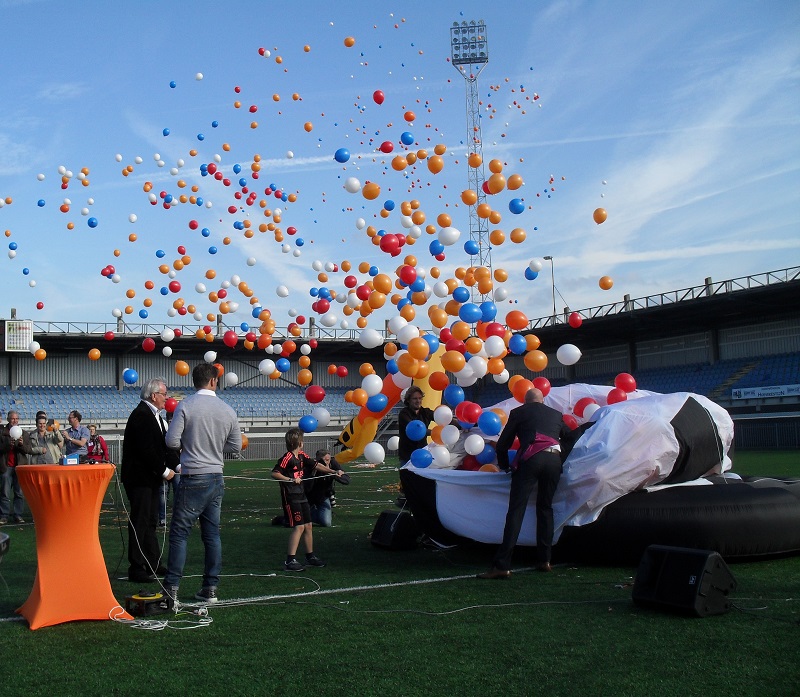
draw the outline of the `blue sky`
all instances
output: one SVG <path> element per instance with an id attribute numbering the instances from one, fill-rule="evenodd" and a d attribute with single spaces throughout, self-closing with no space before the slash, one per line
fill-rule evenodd
<path id="1" fill-rule="evenodd" d="M 529 260 L 552 255 L 558 291 L 573 310 L 696 285 L 708 277 L 721 280 L 800 264 L 800 5 L 794 2 L 607 3 L 589 2 L 392 2 L 305 3 L 300 13 L 265 2 L 121 3 L 1 0 L 0 195 L 0 230 L 8 231 L 0 264 L 1 315 L 56 321 L 112 322 L 114 308 L 133 307 L 133 322 L 149 297 L 148 322 L 178 324 L 167 312 L 177 296 L 196 306 L 202 319 L 180 318 L 186 324 L 201 324 L 220 307 L 194 288 L 201 281 L 209 292 L 234 275 L 245 281 L 281 327 L 291 321 L 289 310 L 311 315 L 309 288 L 325 285 L 341 292 L 345 273 L 335 273 L 322 285 L 312 263 L 370 262 L 391 275 L 402 259 L 382 254 L 356 226 L 358 217 L 391 233 L 402 232 L 400 202 L 417 198 L 429 224 L 446 211 L 463 236 L 440 264 L 428 254 L 429 234 L 407 248 L 423 267 L 439 266 L 445 279 L 470 261 L 461 248 L 470 227 L 459 193 L 467 187 L 465 81 L 448 61 L 451 22 L 482 18 L 488 26 L 490 61 L 480 78 L 484 160 L 500 159 L 504 175 L 521 174 L 525 187 L 488 197 L 506 235 L 519 226 L 528 233 L 524 244 L 505 243 L 492 250 L 494 266 L 509 272 L 504 309 L 523 309 L 531 319 L 549 314 L 552 306 L 549 266 L 532 282 L 523 277 Z M 411 151 L 447 145 L 444 170 L 435 176 L 421 163 L 399 174 L 389 166 L 405 130 L 416 138 Z M 269 232 L 246 239 L 235 221 L 269 222 L 257 201 L 282 208 L 280 228 L 296 227 L 287 254 Z M 210 208 L 183 204 L 166 209 L 148 202 L 144 184 L 178 197 L 193 185 Z M 234 199 L 235 180 L 249 172 L 255 154 L 262 159 L 252 207 Z M 182 290 L 164 297 L 158 291 L 170 281 L 157 267 L 178 258 L 181 244 L 192 262 L 174 275 Z M 342 188 L 347 176 L 380 183 L 381 196 L 372 202 Z M 217 156 L 232 187 L 200 175 L 199 166 Z M 247 299 L 234 290 L 229 297 L 240 306 L 225 322 L 252 322 Z M 272 182 L 298 200 L 284 203 L 262 193 Z M 507 206 L 512 198 L 523 197 L 526 211 L 514 216 Z M 591 218 L 595 207 L 606 208 L 609 220 L 598 227 Z M 348 148 L 352 158 L 343 166 L 332 159 L 338 148 Z M 109 263 L 116 268 L 118 284 L 100 275 Z M 397 206 L 385 220 L 378 215 L 387 199 Z M 388 139 L 396 149 L 387 157 L 376 148 Z M 609 274 L 614 288 L 601 291 L 597 279 Z M 63 191 L 59 166 L 74 173 Z M 89 168 L 88 187 L 77 179 L 83 167 Z M 371 99 L 375 89 L 386 94 L 382 106 Z M 408 109 L 418 115 L 412 125 L 402 119 Z M 289 287 L 289 298 L 277 297 L 278 285 Z M 379 328 L 389 312 L 374 314 Z M 69 213 L 58 210 L 68 197 Z"/>

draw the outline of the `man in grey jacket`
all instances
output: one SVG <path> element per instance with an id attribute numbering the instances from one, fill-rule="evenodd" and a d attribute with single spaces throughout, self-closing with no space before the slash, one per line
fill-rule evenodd
<path id="1" fill-rule="evenodd" d="M 203 362 L 193 369 L 192 376 L 197 392 L 178 404 L 166 435 L 166 444 L 169 449 L 180 450 L 181 482 L 176 494 L 170 529 L 169 558 L 164 583 L 167 594 L 164 603 L 168 610 L 174 607 L 186 558 L 188 538 L 194 524 L 199 518 L 205 553 L 205 561 L 202 588 L 194 597 L 203 602 L 216 602 L 222 556 L 219 526 L 224 487 L 223 480 L 223 453 L 238 453 L 241 449 L 241 433 L 236 414 L 232 408 L 216 396 L 218 378 L 216 366 Z"/>

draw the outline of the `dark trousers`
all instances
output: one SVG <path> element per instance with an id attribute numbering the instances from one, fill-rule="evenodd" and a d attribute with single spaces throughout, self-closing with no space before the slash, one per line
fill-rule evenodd
<path id="1" fill-rule="evenodd" d="M 537 487 L 536 515 L 537 519 L 537 555 L 539 562 L 550 562 L 554 527 L 552 501 L 561 475 L 562 465 L 559 453 L 540 452 L 522 464 L 512 475 L 509 503 L 502 542 L 495 555 L 494 567 L 505 570 L 510 570 L 512 554 L 518 539 L 528 501 L 534 488 Z"/>
<path id="2" fill-rule="evenodd" d="M 156 528 L 159 506 L 159 486 L 142 486 L 124 485 L 130 505 L 128 530 L 129 534 L 128 546 L 129 574 L 151 574 L 155 572 L 159 564 L 160 550 L 157 539 Z"/>

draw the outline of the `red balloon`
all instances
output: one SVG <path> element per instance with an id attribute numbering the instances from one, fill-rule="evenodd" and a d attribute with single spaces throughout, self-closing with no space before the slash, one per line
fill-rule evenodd
<path id="1" fill-rule="evenodd" d="M 379 147 L 380 151 L 386 154 L 388 154 L 392 152 L 394 148 L 392 141 L 384 141 Z"/>
<path id="2" fill-rule="evenodd" d="M 314 338 L 313 338 L 309 340 L 308 344 L 312 349 L 316 349 L 318 346 L 318 340 Z"/>
<path id="3" fill-rule="evenodd" d="M 399 276 L 401 281 L 407 285 L 410 285 L 416 281 L 417 275 L 416 269 L 411 266 L 405 265 L 401 267 Z"/>
<path id="4" fill-rule="evenodd" d="M 114 332 L 109 330 L 105 332 L 104 337 L 105 340 L 109 341 L 114 340 L 115 336 Z"/>
<path id="5" fill-rule="evenodd" d="M 440 341 L 445 343 L 452 339 L 452 334 L 450 328 L 445 327 L 440 330 L 439 337 Z"/>
<path id="6" fill-rule="evenodd" d="M 169 290 L 174 293 L 176 293 L 180 292 L 181 288 L 181 286 L 180 282 L 176 280 L 172 280 L 169 284 Z M 220 293 L 223 291 L 219 291 Z M 224 296 L 220 296 L 218 297 L 222 297 Z"/>
<path id="7" fill-rule="evenodd" d="M 359 300 L 366 301 L 369 297 L 372 291 L 366 284 L 359 286 L 356 290 L 356 295 Z"/>
<path id="8" fill-rule="evenodd" d="M 350 288 L 356 287 L 357 283 L 357 279 L 354 275 L 349 275 L 345 277 L 344 282 L 345 287 Z"/>
<path id="9" fill-rule="evenodd" d="M 570 414 L 564 414 L 562 417 L 563 422 L 572 430 L 576 429 L 578 427 L 578 423 L 575 417 Z"/>
<path id="10" fill-rule="evenodd" d="M 497 322 L 490 322 L 486 327 L 486 336 L 496 336 L 505 337 L 506 330 L 505 326 Z"/>
<path id="11" fill-rule="evenodd" d="M 155 348 L 156 345 L 154 339 L 148 337 L 143 340 L 142 344 L 142 348 L 147 352 L 152 352 Z"/>
<path id="12" fill-rule="evenodd" d="M 456 469 L 462 470 L 473 471 L 478 471 L 481 466 L 477 459 L 477 457 L 473 455 L 466 455 L 462 462 Z"/>
<path id="13" fill-rule="evenodd" d="M 348 373 L 348 370 L 346 366 L 338 366 L 336 372 L 337 376 L 341 378 L 347 377 Z"/>
<path id="14" fill-rule="evenodd" d="M 463 355 L 466 351 L 465 342 L 455 338 L 450 338 L 445 344 L 445 350 L 448 351 L 452 350 L 457 351 Z"/>
<path id="15" fill-rule="evenodd" d="M 237 345 L 238 341 L 238 336 L 236 332 L 232 330 L 227 330 L 223 336 L 223 342 L 227 347 L 233 348 Z"/>
<path id="16" fill-rule="evenodd" d="M 585 409 L 590 404 L 597 404 L 596 400 L 591 397 L 583 397 L 577 401 L 573 408 L 573 413 L 577 415 L 580 419 L 583 417 Z"/>
<path id="17" fill-rule="evenodd" d="M 257 337 L 255 333 L 251 331 L 246 334 L 245 339 L 251 343 L 255 343 L 257 339 Z"/>
<path id="18" fill-rule="evenodd" d="M 628 400 L 627 399 L 627 393 L 623 390 L 619 388 L 614 388 L 609 391 L 606 400 L 608 405 Z"/>
<path id="19" fill-rule="evenodd" d="M 174 398 L 171 397 L 166 400 L 165 405 L 165 409 L 167 413 L 173 413 L 177 407 L 178 401 Z"/>
<path id="20" fill-rule="evenodd" d="M 583 320 L 578 312 L 572 312 L 569 316 L 568 321 L 569 325 L 573 328 L 579 328 L 582 324 Z"/>
<path id="21" fill-rule="evenodd" d="M 388 234 L 381 237 L 380 246 L 381 251 L 394 255 L 399 254 L 399 243 L 397 237 L 394 235 Z"/>
<path id="22" fill-rule="evenodd" d="M 380 105 L 384 102 L 385 98 L 384 92 L 380 90 L 376 90 L 372 95 L 373 99 L 376 104 Z"/>
<path id="23" fill-rule="evenodd" d="M 618 388 L 628 393 L 632 392 L 636 390 L 636 382 L 633 376 L 628 373 L 620 373 L 615 378 L 614 385 Z"/>
<path id="24" fill-rule="evenodd" d="M 324 388 L 318 385 L 311 385 L 306 388 L 305 395 L 306 400 L 310 403 L 315 404 L 319 403 L 324 399 L 326 394 Z"/>
<path id="25" fill-rule="evenodd" d="M 482 408 L 479 404 L 472 402 L 465 402 L 466 405 L 463 410 L 465 418 L 464 420 L 471 424 L 476 424 L 482 413 Z"/>
<path id="26" fill-rule="evenodd" d="M 543 397 L 547 396 L 551 389 L 551 383 L 547 378 L 543 377 L 538 377 L 533 380 L 533 384 L 535 388 L 539 389 L 542 393 Z"/>

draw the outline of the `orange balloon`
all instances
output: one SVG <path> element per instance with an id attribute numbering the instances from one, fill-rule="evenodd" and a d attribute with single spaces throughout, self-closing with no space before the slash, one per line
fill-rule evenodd
<path id="1" fill-rule="evenodd" d="M 429 372 L 430 368 L 428 364 L 425 360 L 419 360 L 417 370 L 414 376 L 413 376 L 415 380 L 421 380 L 427 377 Z"/>
<path id="2" fill-rule="evenodd" d="M 418 360 L 425 360 L 429 353 L 429 345 L 427 341 L 420 337 L 415 337 L 409 341 L 407 348 L 408 353 L 414 358 Z"/>
<path id="3" fill-rule="evenodd" d="M 450 383 L 449 379 L 445 373 L 441 371 L 435 371 L 428 376 L 428 383 L 432 390 L 443 391 Z"/>
<path id="4" fill-rule="evenodd" d="M 88 356 L 91 360 L 95 361 L 99 359 L 101 357 L 101 353 L 98 348 L 94 348 L 89 351 Z"/>
<path id="5" fill-rule="evenodd" d="M 414 320 L 416 316 L 416 312 L 414 309 L 413 305 L 406 305 L 401 309 L 400 314 L 406 321 L 410 322 Z"/>
<path id="6" fill-rule="evenodd" d="M 523 379 L 516 381 L 512 389 L 512 395 L 518 402 L 523 403 L 527 392 L 534 387 L 532 381 L 523 378 Z"/>
<path id="7" fill-rule="evenodd" d="M 446 151 L 446 145 L 442 144 L 437 144 L 434 148 L 434 153 L 437 155 L 443 155 Z"/>
<path id="8" fill-rule="evenodd" d="M 526 350 L 531 351 L 539 348 L 541 344 L 540 340 L 536 335 L 532 334 L 525 335 L 526 345 Z"/>
<path id="9" fill-rule="evenodd" d="M 509 190 L 516 190 L 520 188 L 524 183 L 524 182 L 520 174 L 514 174 L 509 176 L 506 184 Z"/>
<path id="10" fill-rule="evenodd" d="M 499 467 L 495 464 L 488 463 L 480 466 L 479 471 L 484 472 L 498 472 L 500 471 Z"/>
<path id="11" fill-rule="evenodd" d="M 450 227 L 452 223 L 452 219 L 450 215 L 446 213 L 441 213 L 437 218 L 437 224 L 442 228 L 446 227 Z"/>
<path id="12" fill-rule="evenodd" d="M 441 172 L 444 166 L 444 162 L 441 156 L 435 155 L 428 159 L 427 164 L 429 171 L 434 174 Z"/>
<path id="13" fill-rule="evenodd" d="M 365 199 L 369 200 L 373 200 L 380 196 L 381 191 L 380 187 L 377 183 L 373 182 L 367 181 L 364 185 L 362 189 L 362 194 Z"/>
<path id="14" fill-rule="evenodd" d="M 181 376 L 185 376 L 189 374 L 190 370 L 188 363 L 184 361 L 177 361 L 175 365 L 175 372 Z"/>
<path id="15" fill-rule="evenodd" d="M 349 48 L 355 45 L 355 38 L 350 36 L 349 36 L 344 39 L 344 45 Z"/>
<path id="16" fill-rule="evenodd" d="M 428 312 L 429 319 L 430 319 L 433 326 L 438 329 L 443 328 L 447 323 L 448 319 L 448 315 L 446 311 L 437 307 L 431 307 Z"/>
<path id="17" fill-rule="evenodd" d="M 527 328 L 529 320 L 523 312 L 518 310 L 513 310 L 506 314 L 506 324 L 509 329 L 514 330 L 521 330 Z"/>
<path id="18" fill-rule="evenodd" d="M 392 293 L 392 281 L 389 275 L 382 273 L 378 273 L 372 280 L 374 290 L 384 294 Z"/>
<path id="19" fill-rule="evenodd" d="M 607 220 L 607 211 L 602 208 L 597 208 L 593 213 L 593 219 L 596 224 L 601 224 Z"/>
<path id="20" fill-rule="evenodd" d="M 368 399 L 367 393 L 363 388 L 358 388 L 353 391 L 352 400 L 353 398 L 353 403 L 360 407 L 365 405 Z"/>
<path id="21" fill-rule="evenodd" d="M 492 159 L 489 164 L 489 168 L 492 173 L 498 173 L 502 172 L 503 165 L 502 161 L 496 159 Z"/>
<path id="22" fill-rule="evenodd" d="M 505 367 L 503 359 L 495 357 L 488 360 L 487 363 L 487 370 L 489 374 L 495 375 L 499 375 L 504 371 Z"/>
<path id="23" fill-rule="evenodd" d="M 479 353 L 483 347 L 483 340 L 478 337 L 471 337 L 466 339 L 465 343 L 465 347 L 467 351 L 473 355 L 475 355 Z"/>
<path id="24" fill-rule="evenodd" d="M 464 355 L 459 352 L 454 350 L 451 350 L 444 353 L 441 358 L 441 363 L 444 369 L 455 374 L 465 366 L 466 362 Z"/>
<path id="25" fill-rule="evenodd" d="M 34 354 L 35 359 L 38 361 L 42 361 L 45 359 L 47 355 L 45 349 L 39 348 Z"/>
<path id="26" fill-rule="evenodd" d="M 471 189 L 466 190 L 462 191 L 461 198 L 462 202 L 466 205 L 470 206 L 474 205 L 477 201 L 477 193 Z"/>
<path id="27" fill-rule="evenodd" d="M 612 288 L 613 284 L 613 279 L 609 276 L 604 276 L 600 278 L 598 283 L 600 288 L 604 290 L 608 290 Z"/>
<path id="28" fill-rule="evenodd" d="M 451 333 L 453 337 L 459 340 L 464 341 L 469 337 L 471 332 L 470 325 L 465 322 L 461 321 L 457 321 L 452 325 L 451 329 Z"/>
<path id="29" fill-rule="evenodd" d="M 470 167 L 476 168 L 480 166 L 483 161 L 482 156 L 478 153 L 471 153 L 468 157 L 468 163 Z"/>
<path id="30" fill-rule="evenodd" d="M 295 352 L 297 348 L 297 344 L 292 340 L 286 340 L 282 345 L 282 353 L 289 355 Z"/>
<path id="31" fill-rule="evenodd" d="M 243 450 L 247 449 L 248 445 L 249 445 L 249 440 L 246 434 L 241 434 L 241 449 Z"/>
<path id="32" fill-rule="evenodd" d="M 366 377 L 368 375 L 375 374 L 375 371 L 373 367 L 370 363 L 363 363 L 359 368 L 359 372 L 362 377 Z"/>
<path id="33" fill-rule="evenodd" d="M 403 353 L 400 357 L 396 359 L 399 371 L 405 376 L 414 378 L 419 368 L 419 361 L 409 353 Z"/>
<path id="34" fill-rule="evenodd" d="M 436 443 L 440 445 L 444 445 L 441 436 L 442 431 L 444 427 L 443 425 L 438 425 L 438 424 L 431 429 L 431 440 Z"/>
<path id="35" fill-rule="evenodd" d="M 510 232 L 510 238 L 512 243 L 519 244 L 525 241 L 527 236 L 525 231 L 521 228 L 516 228 Z"/>
<path id="36" fill-rule="evenodd" d="M 307 369 L 303 369 L 298 372 L 298 381 L 300 385 L 305 386 L 310 384 L 313 378 L 311 371 Z"/>
<path id="37" fill-rule="evenodd" d="M 546 368 L 548 362 L 547 355 L 538 349 L 527 352 L 524 356 L 524 363 L 527 368 L 533 372 L 540 372 Z"/>
<path id="38" fill-rule="evenodd" d="M 299 359 L 298 358 L 298 363 L 301 368 L 307 368 L 310 366 L 311 360 L 309 356 L 305 355 L 301 355 Z"/>
<path id="39" fill-rule="evenodd" d="M 490 176 L 487 182 L 487 188 L 491 194 L 495 194 L 499 193 L 504 189 L 506 185 L 506 181 L 504 176 L 498 172 Z"/>

